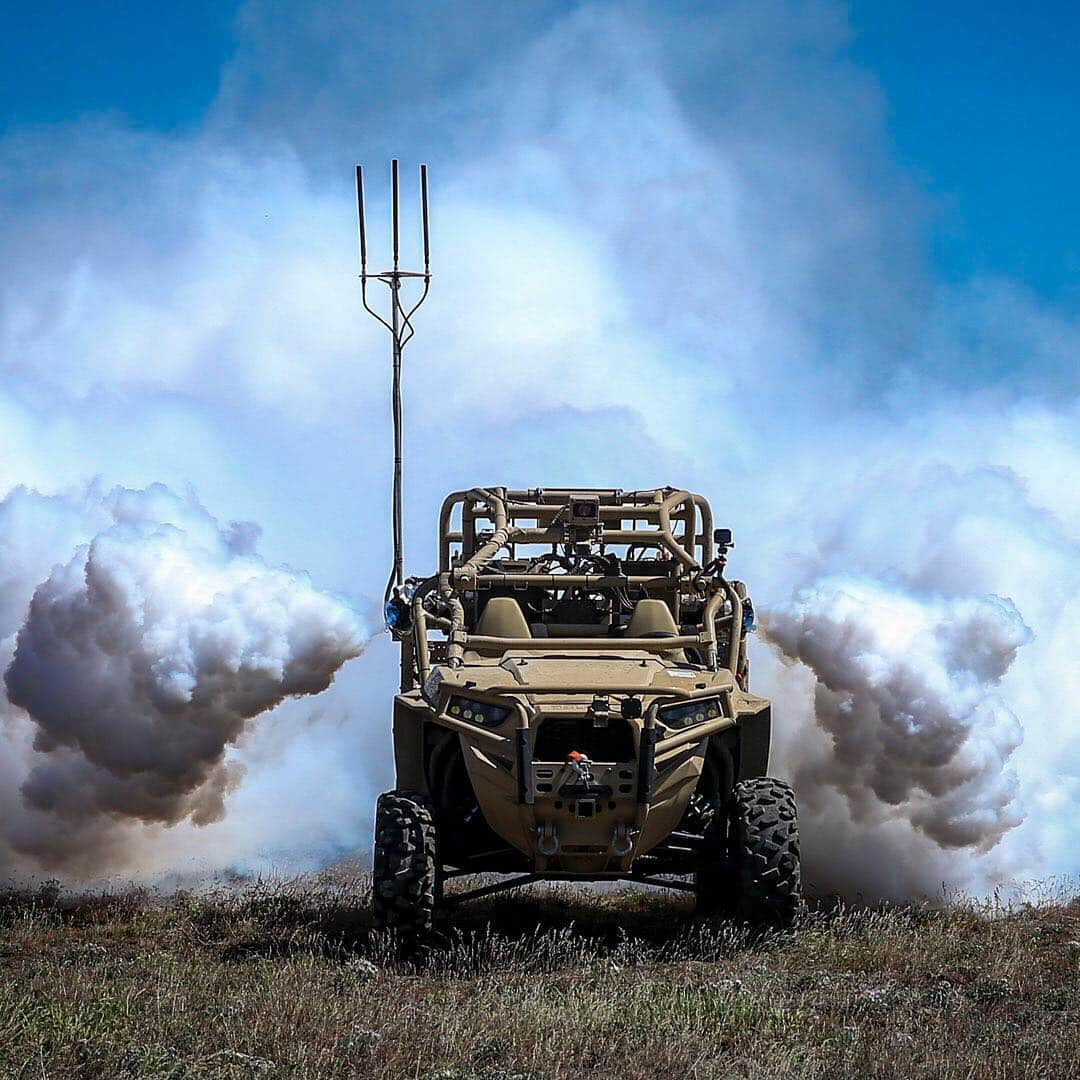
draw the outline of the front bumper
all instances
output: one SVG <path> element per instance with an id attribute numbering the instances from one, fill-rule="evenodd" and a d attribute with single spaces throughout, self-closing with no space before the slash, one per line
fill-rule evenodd
<path id="1" fill-rule="evenodd" d="M 666 839 L 679 823 L 701 776 L 709 735 L 736 723 L 731 716 L 719 722 L 657 737 L 660 732 L 649 716 L 635 725 L 635 755 L 633 761 L 590 763 L 591 783 L 583 784 L 577 771 L 565 761 L 539 761 L 532 755 L 533 730 L 525 714 L 507 737 L 456 725 L 468 774 L 482 812 L 494 832 L 525 856 L 534 871 L 586 877 L 628 873 L 635 859 Z"/>

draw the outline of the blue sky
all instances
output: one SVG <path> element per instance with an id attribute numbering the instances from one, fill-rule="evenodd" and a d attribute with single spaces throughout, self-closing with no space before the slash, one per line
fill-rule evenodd
<path id="1" fill-rule="evenodd" d="M 915 170 L 930 191 L 943 200 L 935 250 L 941 267 L 956 277 L 978 270 L 998 271 L 1026 281 L 1035 290 L 1079 302 L 1076 282 L 1080 274 L 1080 83 L 1080 5 L 1068 1 L 1019 4 L 998 0 L 980 3 L 930 3 L 925 0 L 902 4 L 859 1 L 852 3 L 853 57 L 874 72 L 888 97 L 888 127 L 899 161 Z"/>
<path id="2" fill-rule="evenodd" d="M 896 158 L 936 200 L 929 239 L 935 264 L 946 278 L 962 279 L 978 272 L 1001 273 L 1075 309 L 1080 297 L 1075 283 L 1080 272 L 1080 48 L 1080 5 L 1063 0 L 1020 5 L 1003 0 L 939 4 L 921 0 L 901 5 L 880 0 L 854 0 L 849 4 L 850 58 L 875 76 L 886 98 L 888 134 Z M 95 0 L 81 4 L 45 0 L 33 5 L 6 5 L 0 45 L 0 124 L 2 128 L 70 121 L 90 113 L 116 111 L 140 126 L 166 131 L 198 124 L 217 94 L 221 69 L 233 53 L 239 4 L 232 0 L 207 0 L 167 6 Z M 574 4 L 544 4 L 549 12 Z"/>
<path id="3" fill-rule="evenodd" d="M 90 112 L 117 110 L 140 124 L 167 129 L 197 120 L 216 92 L 220 67 L 233 45 L 232 28 L 238 5 L 232 0 L 197 0 L 181 4 L 148 5 L 121 0 L 91 0 L 78 4 L 52 0 L 30 4 L 5 3 L 0 41 L 0 109 L 5 125 L 47 123 L 74 119 Z"/>

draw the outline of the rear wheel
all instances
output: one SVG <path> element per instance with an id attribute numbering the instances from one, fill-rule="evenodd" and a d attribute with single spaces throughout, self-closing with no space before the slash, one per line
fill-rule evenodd
<path id="1" fill-rule="evenodd" d="M 722 911 L 751 923 L 788 927 L 802 909 L 799 841 L 796 804 L 790 784 L 767 777 L 749 779 L 735 786 L 725 814 L 716 814 L 705 833 L 705 842 L 697 878 L 699 910 Z"/>
<path id="2" fill-rule="evenodd" d="M 373 868 L 373 912 L 376 927 L 391 930 L 402 937 L 419 938 L 430 933 L 433 925 L 437 888 L 437 844 L 436 829 L 429 801 L 423 795 L 411 792 L 393 791 L 380 796 L 377 803 Z"/>

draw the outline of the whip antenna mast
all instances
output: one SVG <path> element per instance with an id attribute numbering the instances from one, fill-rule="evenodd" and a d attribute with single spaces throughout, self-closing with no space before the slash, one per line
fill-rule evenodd
<path id="1" fill-rule="evenodd" d="M 364 308 L 390 332 L 392 344 L 392 409 L 394 436 L 393 504 L 393 563 L 384 594 L 386 604 L 399 593 L 403 585 L 402 438 L 402 398 L 401 391 L 402 353 L 415 332 L 410 320 L 427 297 L 431 279 L 427 173 L 427 165 L 421 164 L 419 168 L 424 268 L 422 272 L 401 270 L 399 264 L 399 182 L 398 159 L 391 161 L 391 208 L 392 270 L 368 273 L 363 171 L 362 165 L 356 165 L 356 183 L 359 235 L 361 297 Z M 388 287 L 390 294 L 390 319 L 384 317 L 369 304 L 367 286 L 369 281 L 380 281 Z M 408 307 L 402 303 L 402 284 L 413 278 L 422 288 L 418 298 Z"/>

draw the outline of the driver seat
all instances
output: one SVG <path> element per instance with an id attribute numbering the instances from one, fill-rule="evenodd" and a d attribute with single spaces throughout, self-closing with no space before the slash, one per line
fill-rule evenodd
<path id="1" fill-rule="evenodd" d="M 647 598 L 638 601 L 625 633 L 626 638 L 660 638 L 677 637 L 679 632 L 669 607 L 664 601 L 653 598 Z M 683 650 L 665 654 L 679 661 L 685 661 L 686 657 Z"/>

